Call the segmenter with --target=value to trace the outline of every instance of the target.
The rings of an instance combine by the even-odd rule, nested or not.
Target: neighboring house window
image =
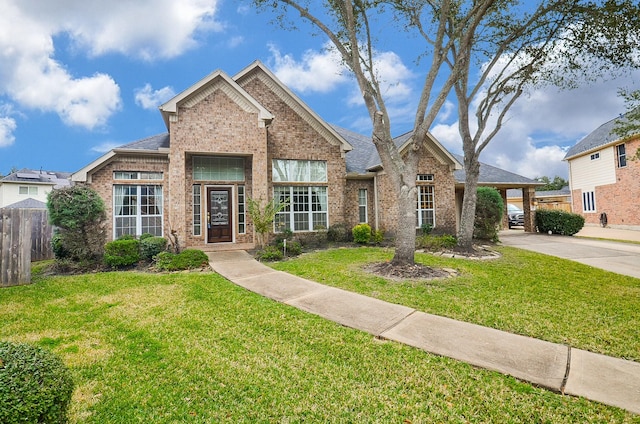
[[[621,144],[616,146],[617,164],[618,168],[626,167],[627,162],[626,159],[626,149],[625,144]]]
[[[590,160],[596,160],[600,158],[600,153],[598,152],[590,155]]]
[[[193,179],[199,181],[245,181],[244,170],[244,158],[225,157],[195,156],[193,159]]]
[[[163,172],[157,172],[139,171],[141,172],[133,171],[114,171],[114,179],[119,180],[163,180]]]
[[[328,198],[326,186],[308,185],[283,185],[274,187],[274,198],[279,202],[288,202],[287,206],[277,214],[274,223],[275,228],[278,232],[284,229],[289,229],[295,232],[300,231],[312,231],[328,227]],[[273,159],[272,168],[273,181],[277,183],[327,183],[327,168],[326,161]]]
[[[123,235],[131,235],[138,236],[144,233],[149,233],[155,236],[162,236],[163,207],[162,186],[156,185],[114,185],[114,237],[118,238]]]
[[[358,195],[359,213],[359,223],[368,223],[367,198],[367,189],[359,189]]]
[[[37,195],[38,193],[38,187],[30,186],[19,186],[19,194],[22,195]]]
[[[198,183],[193,186],[193,236],[200,236],[202,229],[202,224],[201,217],[202,219],[201,202],[201,187]]]
[[[590,191],[588,192],[584,192],[582,193],[583,205],[583,211],[586,212],[592,212],[596,211],[595,198],[595,193],[594,191]]]
[[[434,186],[428,185],[418,185],[417,214],[417,227],[419,228],[428,225],[435,228],[435,219],[434,196]]]
[[[241,184],[238,188],[238,234],[242,234],[246,233],[246,222],[245,199],[245,187]]]
[[[294,232],[303,231],[313,231],[319,229],[328,227],[328,206],[327,187],[307,186],[276,186],[274,189],[274,198],[280,203],[289,201],[287,206],[276,215],[274,222],[276,232],[280,232],[287,228]]]

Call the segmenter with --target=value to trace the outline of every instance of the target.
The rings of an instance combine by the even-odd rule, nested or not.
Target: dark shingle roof
[[[169,133],[163,133],[156,135],[152,136],[139,140],[120,146],[116,149],[137,150],[158,150],[161,148],[169,148],[170,142]]]
[[[497,185],[511,184],[534,185],[541,185],[538,181],[486,164],[481,162],[478,183],[484,185],[496,184]],[[464,169],[454,171],[454,176],[457,183],[464,183],[465,181],[466,173]],[[464,164],[464,158],[460,155],[452,154],[460,163]]]
[[[334,130],[348,142],[354,148],[346,154],[346,167],[348,173],[366,173],[369,168],[380,163],[379,155],[370,137],[336,126],[332,126]]]
[[[37,200],[32,198],[28,198],[12,204],[5,206],[5,208],[16,209],[47,209],[46,203]]]
[[[589,134],[568,150],[564,158],[564,160],[577,156],[581,154],[598,148],[621,139],[621,137],[614,132],[614,129],[619,122],[625,122],[629,113],[613,119],[605,123]]]
[[[57,188],[70,185],[70,181],[71,173],[65,172],[38,170],[33,170],[26,168],[24,168],[16,172],[10,174],[1,179],[0,182],[36,183],[37,184],[50,184]]]

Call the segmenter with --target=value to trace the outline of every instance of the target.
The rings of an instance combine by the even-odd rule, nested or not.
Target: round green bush
[[[163,237],[157,237],[153,236],[142,238],[141,235],[140,242],[140,254],[143,260],[151,260],[155,256],[166,249],[167,244],[167,240]]]
[[[140,261],[140,255],[139,248],[140,242],[136,239],[123,238],[106,243],[105,248],[105,252],[103,257],[105,264],[113,268],[124,267],[134,265]]]
[[[349,241],[351,237],[351,233],[348,228],[346,224],[342,223],[337,223],[330,226],[327,231],[327,240],[331,242],[345,242]]]
[[[68,410],[74,386],[70,372],[56,355],[44,349],[27,344],[7,342],[0,342],[0,422],[5,424],[22,423],[66,423],[68,419]]]
[[[367,223],[363,223],[357,225],[353,227],[352,232],[354,242],[361,244],[368,244],[371,239],[372,231],[371,233],[371,228]]]
[[[277,261],[283,259],[283,251],[276,246],[268,245],[256,253],[256,258],[260,261]]]
[[[474,237],[478,239],[491,240],[495,242],[498,241],[498,229],[503,217],[504,202],[499,192],[495,188],[487,187],[478,187],[477,192],[476,213],[474,223]]]

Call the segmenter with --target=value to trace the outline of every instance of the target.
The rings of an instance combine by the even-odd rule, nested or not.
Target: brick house
[[[602,125],[569,149],[564,159],[569,164],[569,179],[572,198],[572,212],[583,215],[587,225],[599,225],[602,212],[607,215],[608,225],[615,228],[640,229],[640,204],[637,199],[640,194],[640,161],[630,159],[640,147],[640,133],[622,139],[613,132],[619,117]]]
[[[298,233],[311,232],[343,222],[349,227],[364,222],[391,235],[395,231],[395,195],[370,138],[326,123],[285,86],[260,62],[256,61],[233,77],[221,71],[214,72],[159,107],[168,132],[131,143],[114,149],[72,175],[72,181],[92,186],[105,201],[110,233],[114,239],[124,234],[150,233],[175,238],[181,247],[208,249],[251,248],[255,243],[252,223],[246,212],[247,198],[264,201],[274,198],[289,201],[289,206],[276,216],[275,229],[288,228]],[[456,202],[459,192],[454,171],[461,169],[460,161],[431,137],[428,141],[428,153],[420,161],[418,180],[417,228],[427,223],[442,232],[455,233],[459,212]],[[410,133],[395,139],[402,151],[410,143]]]

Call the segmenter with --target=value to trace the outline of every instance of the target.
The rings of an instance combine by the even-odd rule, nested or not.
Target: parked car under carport
[[[524,211],[516,206],[512,204],[508,204],[508,226],[510,229],[515,226],[524,226]]]

